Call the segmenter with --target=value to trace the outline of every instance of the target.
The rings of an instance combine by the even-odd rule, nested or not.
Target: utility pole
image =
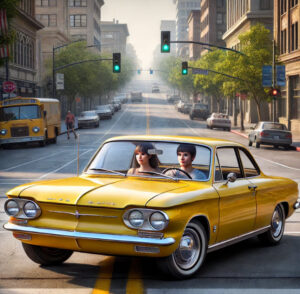
[[[272,74],[273,72],[272,81],[272,88],[275,89],[276,87],[276,81],[275,76],[276,78],[276,71],[275,73],[276,68],[275,63],[275,41],[273,38],[273,50],[272,67]],[[272,119],[274,123],[276,120],[276,100],[275,96],[273,96],[272,101]]]

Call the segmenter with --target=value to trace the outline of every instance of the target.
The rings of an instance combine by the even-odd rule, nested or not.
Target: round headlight
[[[29,201],[24,204],[23,209],[24,212],[27,217],[32,218],[36,217],[38,214],[38,208],[34,202],[30,201]]]
[[[5,204],[5,209],[6,213],[10,216],[15,216],[19,214],[20,210],[20,209],[17,202],[14,200],[8,200]]]
[[[0,133],[2,134],[0,135],[6,135],[7,134],[7,130],[5,129],[1,129]]]
[[[144,218],[142,212],[141,212],[137,210],[134,210],[130,212],[128,219],[131,225],[135,227],[140,227],[142,226],[144,222]]]
[[[40,130],[40,128],[38,127],[33,127],[32,129],[34,133],[38,133]]]
[[[149,220],[152,227],[157,230],[161,230],[165,228],[167,224],[167,220],[165,216],[160,212],[155,212],[150,216],[150,220]]]

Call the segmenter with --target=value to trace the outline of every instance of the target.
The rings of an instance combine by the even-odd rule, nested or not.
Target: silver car
[[[106,118],[111,119],[112,117],[112,113],[113,115],[111,107],[108,105],[99,105],[97,106],[96,107],[96,112],[100,119],[102,119]]]
[[[213,129],[214,128],[221,128],[225,130],[230,131],[231,129],[231,121],[228,116],[227,114],[221,113],[212,113],[207,119],[207,128]]]
[[[89,111],[83,111],[78,119],[78,128],[89,127],[99,127],[100,123],[99,117],[95,111],[93,110]]]
[[[260,144],[267,145],[273,145],[276,149],[279,145],[285,148],[285,149],[289,149],[292,142],[292,133],[288,130],[284,124],[273,122],[262,121],[257,123],[248,136],[249,142],[250,147],[254,143],[256,148],[260,148]]]

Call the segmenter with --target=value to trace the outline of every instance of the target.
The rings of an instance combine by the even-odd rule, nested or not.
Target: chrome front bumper
[[[33,137],[19,137],[4,139],[0,138],[0,144],[6,144],[15,143],[19,143],[32,142],[45,140],[43,136],[35,136]]]
[[[298,200],[294,205],[294,209],[299,209],[300,207],[300,203]]]
[[[7,223],[3,226],[6,230],[25,233],[29,233],[43,235],[61,237],[71,238],[78,239],[86,239],[100,241],[124,243],[143,244],[151,245],[166,246],[171,245],[175,243],[175,239],[173,238],[158,239],[152,238],[144,238],[136,236],[121,235],[105,234],[93,233],[70,231],[60,230],[41,228],[35,227],[31,227],[16,225],[11,223]]]

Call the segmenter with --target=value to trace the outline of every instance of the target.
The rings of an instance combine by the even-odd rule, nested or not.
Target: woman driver
[[[143,172],[160,172],[158,168],[158,160],[157,155],[152,155],[148,153],[149,148],[150,149],[155,149],[152,143],[145,142],[147,143],[144,143],[138,144],[134,152],[135,156],[134,159],[133,168],[129,169],[127,173],[129,175],[144,175],[147,174]]]
[[[201,171],[192,167],[192,163],[195,158],[196,154],[196,149],[194,145],[188,144],[180,144],[177,149],[177,155],[178,161],[180,165],[180,169],[181,169],[186,172],[190,175],[192,179],[199,180],[201,180],[206,179],[206,175]],[[174,169],[166,173],[166,175],[169,175],[173,177],[180,178],[187,178],[187,177],[184,173]]]

